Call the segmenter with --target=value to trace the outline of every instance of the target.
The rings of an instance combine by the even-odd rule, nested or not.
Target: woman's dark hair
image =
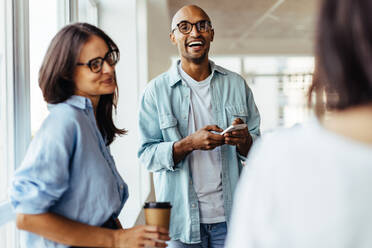
[[[48,49],[39,72],[39,85],[43,93],[43,97],[47,103],[55,104],[65,101],[75,93],[75,84],[73,80],[73,76],[79,57],[82,46],[88,41],[90,37],[94,35],[103,39],[110,50],[118,49],[117,45],[113,42],[111,38],[98,28],[92,25],[85,23],[77,23],[66,26],[60,30],[53,39]],[[115,93],[101,96],[96,111],[96,118],[98,127],[102,135],[107,141],[106,145],[111,144],[116,135],[126,134],[126,130],[116,128],[113,122],[112,113],[114,107],[116,110],[118,93],[117,88]]]
[[[320,15],[318,20],[315,50],[315,70],[312,84],[309,91],[309,104],[312,105],[312,93],[315,93],[316,103],[315,107],[317,115],[321,115],[326,110],[342,110],[350,107],[372,103],[372,20],[371,16],[372,10],[372,0],[323,0],[321,4]]]

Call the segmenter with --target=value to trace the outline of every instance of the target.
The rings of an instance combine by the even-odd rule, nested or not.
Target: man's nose
[[[200,32],[198,30],[196,25],[193,25],[190,33],[191,36],[199,36],[200,34]]]

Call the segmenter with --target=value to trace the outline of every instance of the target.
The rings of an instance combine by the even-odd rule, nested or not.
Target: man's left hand
[[[247,128],[230,132],[224,134],[225,140],[225,144],[233,145],[237,146],[237,149],[240,155],[245,156],[247,156],[249,150],[252,144],[252,138]],[[242,124],[244,123],[240,118],[236,118],[233,122],[232,125]]]

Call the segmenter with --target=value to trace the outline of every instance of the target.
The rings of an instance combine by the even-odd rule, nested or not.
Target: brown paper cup
[[[170,203],[171,202],[146,202],[144,206],[146,225],[158,226],[163,227],[167,229],[169,229],[170,216],[172,207]]]

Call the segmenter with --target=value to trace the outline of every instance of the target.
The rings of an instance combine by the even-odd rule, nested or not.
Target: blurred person
[[[49,105],[50,113],[29,146],[27,153],[20,167],[15,174],[10,192],[11,202],[17,214],[17,226],[21,231],[21,247],[30,248],[83,246],[90,247],[165,247],[165,242],[155,242],[154,239],[168,240],[168,230],[152,226],[140,226],[123,230],[117,218],[128,197],[128,188],[118,172],[109,148],[115,137],[126,133],[125,129],[119,129],[113,124],[112,111],[116,107],[117,97],[117,84],[115,72],[115,66],[119,59],[119,48],[103,31],[89,24],[77,23],[65,27],[59,31],[50,44],[39,73],[39,83],[45,100]]]
[[[320,16],[318,21],[315,60],[315,72],[312,85],[309,92],[309,104],[315,106],[317,119],[303,126],[283,131],[261,140],[252,148],[247,162],[248,166],[243,171],[235,197],[231,226],[226,245],[227,248],[246,247],[324,248],[337,247],[372,248],[372,69],[372,17],[372,2],[367,0],[322,0],[321,5]],[[315,105],[311,100],[315,95]]]
[[[139,112],[139,124],[141,139],[139,158],[144,166],[153,173],[156,197],[157,201],[170,201],[173,206],[171,214],[170,235],[172,239],[168,247],[223,247],[232,204],[232,196],[244,161],[254,139],[260,135],[260,117],[250,89],[240,75],[214,64],[208,57],[210,45],[214,37],[214,30],[207,14],[199,6],[189,5],[181,8],[173,17],[171,27],[170,40],[178,49],[180,60],[166,72],[152,80],[144,91]],[[217,134],[232,124],[244,123],[248,124],[248,128],[223,135]]]

